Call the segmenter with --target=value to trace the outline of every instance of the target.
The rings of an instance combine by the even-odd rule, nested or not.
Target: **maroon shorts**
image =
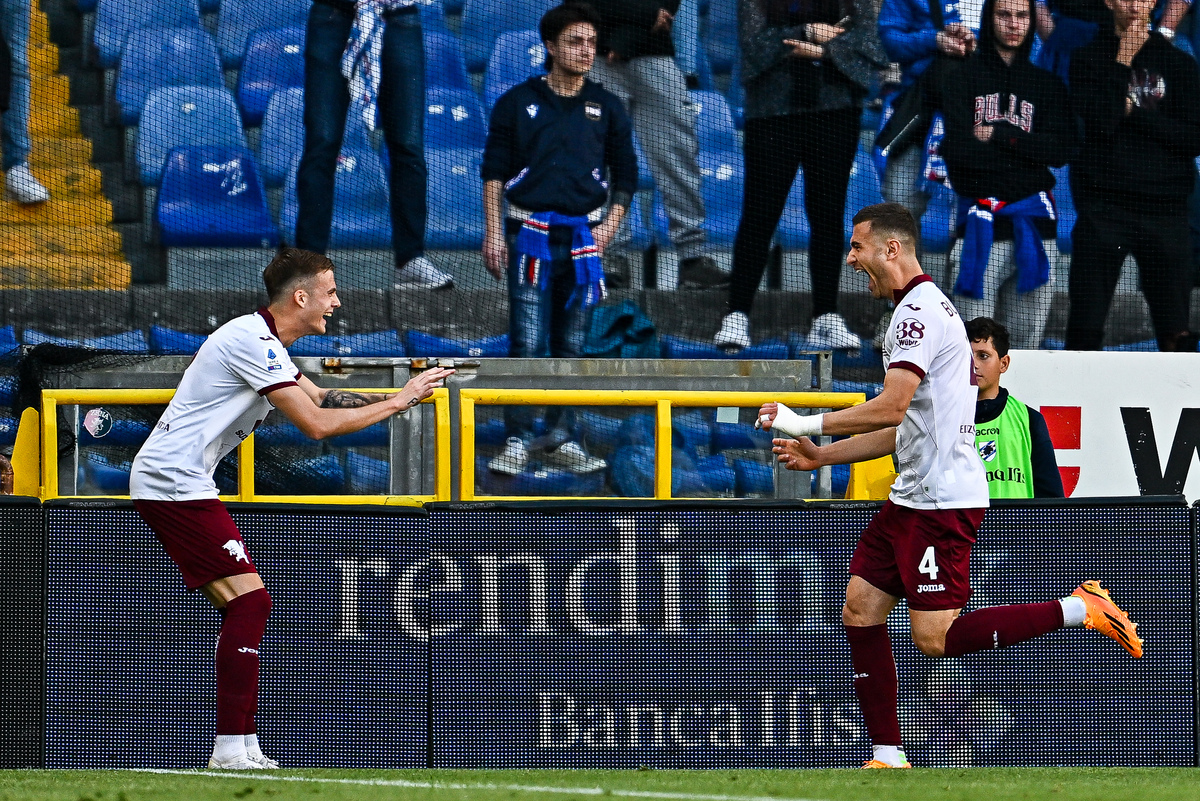
[[[182,574],[187,587],[194,590],[218,579],[257,572],[237,528],[223,503],[215,498],[189,501],[134,500],[135,508],[159,540]]]
[[[887,501],[863,532],[850,563],[849,572],[891,595],[907,599],[910,610],[938,611],[963,608],[971,596],[969,577],[970,553],[985,512],[983,508],[936,510],[911,509]]]

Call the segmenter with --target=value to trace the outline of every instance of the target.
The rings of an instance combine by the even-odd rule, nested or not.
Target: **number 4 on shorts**
[[[929,581],[936,581],[939,573],[939,569],[936,563],[934,546],[929,546],[925,551],[918,568],[919,572],[929,575]]]

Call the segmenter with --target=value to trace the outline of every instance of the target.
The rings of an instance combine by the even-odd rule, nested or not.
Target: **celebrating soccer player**
[[[318,253],[284,248],[263,271],[270,306],[234,319],[208,337],[183,375],[174,397],[132,464],[130,487],[135,507],[178,566],[189,590],[199,589],[221,613],[222,622],[216,653],[217,706],[215,747],[207,767],[242,770],[278,768],[278,763],[261,753],[256,730],[260,646],[272,601],[218,492],[213,476],[217,464],[263,422],[272,408],[277,408],[306,435],[318,439],[354,432],[413,408],[455,371],[436,367],[413,377],[398,394],[362,394],[319,388],[295,368],[285,349],[302,336],[325,333],[327,318],[340,306],[331,261]]]
[[[968,575],[970,552],[989,500],[983,465],[976,450],[974,427],[976,392],[970,343],[956,308],[923,271],[915,256],[919,233],[912,215],[897,203],[868,206],[856,214],[847,264],[868,276],[872,295],[893,300],[895,307],[882,352],[886,371],[882,393],[863,404],[831,413],[801,416],[782,404],[766,403],[759,411],[762,427],[794,438],[774,439],[774,451],[787,468],[804,471],[896,454],[900,472],[886,503],[863,532],[851,561],[843,620],[850,645],[855,687],[874,749],[866,768],[910,768],[902,749],[897,707],[898,681],[886,619],[902,597],[908,603],[913,641],[929,657],[950,657],[1012,645],[1066,626],[1086,626],[1112,637],[1136,658],[1143,653],[1135,626],[1096,581],[1086,581],[1066,598],[1047,602],[988,608],[960,614],[971,593]],[[809,437],[858,434],[825,446],[817,446]]]

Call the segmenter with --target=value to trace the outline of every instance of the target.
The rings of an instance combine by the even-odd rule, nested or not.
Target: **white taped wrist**
[[[777,406],[777,413],[771,429],[795,438],[821,436],[823,427],[823,414],[803,416],[797,414],[784,404],[780,403]]]

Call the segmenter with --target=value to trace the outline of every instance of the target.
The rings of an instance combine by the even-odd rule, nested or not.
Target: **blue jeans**
[[[544,290],[533,283],[519,281],[519,257],[514,246],[522,222],[510,219],[505,222],[509,260],[507,278],[510,309],[510,356],[515,358],[548,357],[579,358],[582,352],[591,311],[576,304],[568,309],[567,303],[576,288],[575,270],[571,255],[572,231],[567,227],[552,226],[549,233],[552,258],[550,285]],[[551,405],[545,413],[546,434],[538,443],[551,448],[572,438],[575,424],[573,408]],[[505,417],[509,435],[530,441],[534,431],[532,406],[506,406]]]
[[[341,71],[341,61],[354,21],[354,11],[314,1],[308,17],[305,62],[304,150],[297,173],[298,216],[295,234],[296,247],[323,253],[327,252],[332,221],[335,177],[350,101],[348,85]],[[423,149],[424,97],[424,49],[419,15],[414,8],[390,15],[385,28],[379,103],[379,117],[390,160],[390,201],[395,257],[398,268],[423,253],[427,210],[426,199],[427,172]]]
[[[30,109],[31,79],[28,56],[31,8],[30,0],[0,0],[0,33],[9,45],[12,59],[12,83],[9,110],[4,112],[0,141],[3,151],[2,168],[6,171],[28,161],[32,146],[28,128]]]

